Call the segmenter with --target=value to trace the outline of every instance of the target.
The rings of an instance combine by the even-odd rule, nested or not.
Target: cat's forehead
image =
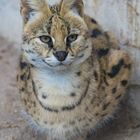
[[[25,25],[25,31],[26,31],[34,36],[36,36],[38,33],[39,35],[43,33],[44,34],[48,34],[54,36],[56,39],[59,36],[66,36],[71,33],[78,33],[83,30],[85,29],[85,25],[82,20],[78,17],[71,14],[67,14],[69,15],[65,17],[60,15],[59,12],[59,7],[57,6],[52,6],[50,9],[52,13],[49,17],[46,17],[46,13],[38,14],[36,20],[31,21],[26,27]]]
[[[61,17],[57,15],[53,15],[51,19],[50,17],[49,23],[48,21],[47,26],[49,26],[48,30],[48,34],[49,33],[53,35],[56,33],[60,33],[60,35],[63,34],[64,34],[64,35],[69,33],[70,31],[70,23],[66,21],[66,20]]]

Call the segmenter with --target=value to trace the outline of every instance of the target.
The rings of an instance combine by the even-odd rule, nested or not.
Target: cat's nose
[[[57,59],[59,61],[64,61],[66,58],[68,54],[66,51],[58,51],[54,53],[54,55]]]

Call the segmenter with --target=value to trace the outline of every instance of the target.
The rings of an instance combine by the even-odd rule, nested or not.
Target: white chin
[[[58,71],[64,71],[70,68],[68,67],[70,66],[64,65],[59,65],[55,67],[51,67],[55,70]]]

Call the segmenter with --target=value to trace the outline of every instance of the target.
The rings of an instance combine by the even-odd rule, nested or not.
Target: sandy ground
[[[0,38],[0,140],[44,140],[43,135],[44,134],[39,134],[34,131],[34,130],[30,128],[28,124],[23,117],[22,118],[21,112],[23,109],[20,100],[16,84],[16,79],[17,67],[19,52],[17,48],[21,47],[16,44],[12,43],[8,43],[5,39]],[[140,99],[140,87],[138,86],[131,86],[128,91],[128,95],[125,100],[121,105],[121,109],[116,116],[114,120],[110,122],[99,131],[97,133],[91,140],[140,140],[140,103],[139,105]]]

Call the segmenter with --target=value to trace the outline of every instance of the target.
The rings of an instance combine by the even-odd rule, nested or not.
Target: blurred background
[[[21,41],[21,37],[22,25],[22,21],[20,15],[20,0],[10,0],[12,1],[4,0],[0,0],[0,35],[4,37],[10,41],[14,41],[18,42]]]
[[[91,139],[106,140],[140,140],[140,0],[85,0],[85,13],[96,19],[105,31],[109,31],[113,32],[115,36],[118,40],[121,48],[127,51],[131,56],[133,60],[133,69],[131,78],[131,82],[130,86],[128,90],[128,95],[125,100],[121,105],[121,109],[116,117],[115,115],[115,120],[111,122],[99,132]],[[27,122],[21,114],[23,108],[21,104],[16,83],[16,77],[18,64],[18,60],[20,53],[21,42],[22,26],[22,20],[20,16],[20,0],[0,0],[0,140],[44,140],[43,135],[34,130],[29,127]]]

